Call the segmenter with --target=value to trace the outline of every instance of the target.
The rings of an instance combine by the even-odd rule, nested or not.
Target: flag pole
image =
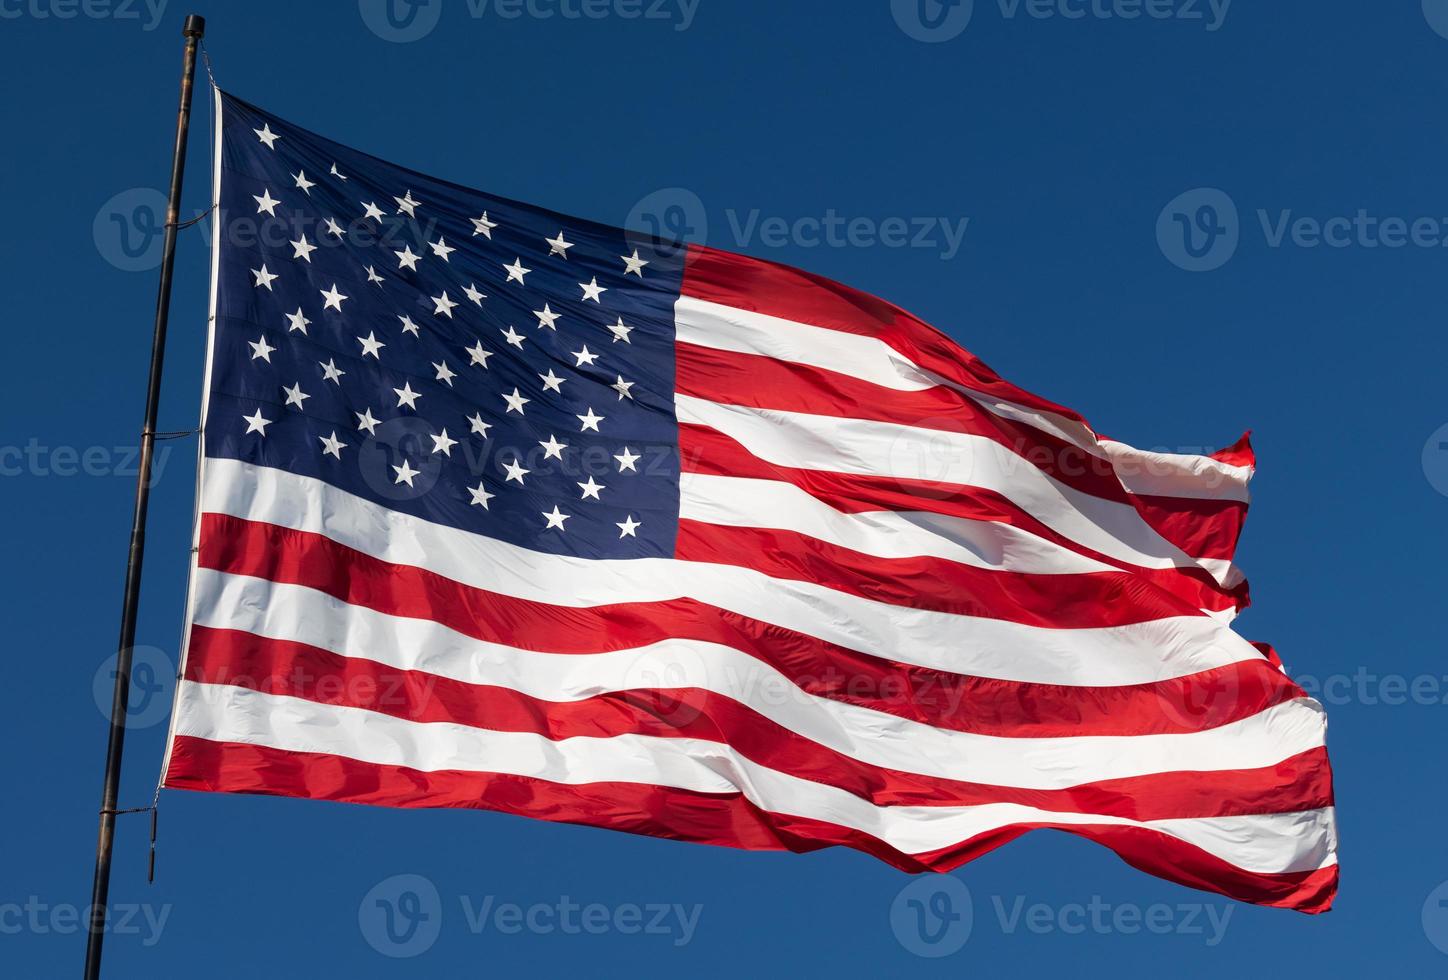
[[[198,45],[206,27],[203,16],[187,15],[182,33],[185,40],[178,115],[163,243],[163,251],[139,458],[139,469],[126,573],[106,760],[84,976],[89,980],[99,978],[106,919],[111,861],[129,694],[132,651],[135,638],[154,442],[172,284],[174,259]]]

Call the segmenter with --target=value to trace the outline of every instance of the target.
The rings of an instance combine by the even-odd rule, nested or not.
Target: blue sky
[[[217,80],[239,96],[331,137],[429,173],[596,220],[687,230],[713,245],[799,265],[888,298],[937,324],[1013,381],[1083,412],[1101,431],[1141,446],[1189,450],[1224,445],[1251,427],[1261,466],[1241,553],[1256,603],[1238,622],[1247,637],[1274,642],[1294,675],[1325,693],[1338,788],[1344,882],[1336,911],[1320,918],[1231,904],[1133,872],[1103,849],[1060,834],[1034,834],[957,871],[949,891],[903,892],[912,880],[860,853],[748,854],[473,812],[415,812],[173,792],[163,796],[158,883],[145,885],[145,817],[123,817],[112,894],[127,919],[107,947],[111,975],[250,976],[279,962],[281,975],[630,974],[1059,972],[1112,976],[1443,971],[1448,958],[1448,857],[1439,756],[1448,709],[1440,562],[1448,513],[1445,294],[1448,1],[1373,5],[1162,0],[978,0],[942,9],[935,1],[436,0],[410,11],[370,1],[310,4],[255,1],[202,4]],[[114,645],[155,286],[157,202],[167,174],[185,8],[167,2],[0,0],[4,209],[11,232],[0,240],[8,306],[0,431],[8,650],[3,731],[10,796],[0,821],[0,957],[17,977],[78,970],[84,949],[74,912],[88,901],[105,729],[94,691]],[[142,690],[127,750],[122,806],[149,803],[160,757],[189,538],[194,444],[162,443],[139,634]],[[182,234],[160,425],[183,430],[196,420],[205,320],[206,240],[197,229]],[[206,105],[199,101],[185,213],[208,204]],[[922,935],[909,901],[946,915]]]

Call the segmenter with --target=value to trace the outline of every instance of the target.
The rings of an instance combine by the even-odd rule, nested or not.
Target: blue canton
[[[674,406],[674,306],[682,279],[683,252],[641,236],[489,195],[422,175],[319,137],[223,94],[221,234],[204,453],[311,476],[393,510],[533,549],[594,559],[673,556],[679,509],[679,448]]]

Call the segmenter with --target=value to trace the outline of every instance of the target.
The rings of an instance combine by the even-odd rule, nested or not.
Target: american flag
[[[1333,800],[1322,709],[1287,677],[1274,653],[1230,629],[1248,594],[1233,557],[1254,464],[1247,440],[1213,455],[1148,453],[1097,435],[1078,414],[1011,385],[942,334],[892,304],[797,269],[708,248],[670,243],[481,193],[384,162],[218,93],[212,307],[188,632],[165,769],[165,786],[411,807],[470,807],[749,849],[859,848],[908,871],[949,870],[1034,828],[1054,828],[1102,843],[1138,869],[1247,901],[1317,913],[1330,907],[1337,881]]]

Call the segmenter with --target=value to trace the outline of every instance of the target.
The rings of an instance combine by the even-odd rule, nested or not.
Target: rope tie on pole
[[[209,214],[216,209],[216,205],[214,204],[209,207],[192,218],[181,222],[166,222],[164,227],[173,227],[179,230],[192,226],[204,219]]]
[[[138,813],[151,813],[148,862],[148,884],[153,884],[156,860],[156,846],[158,822],[159,800],[159,787],[156,796],[152,804],[148,806],[116,809],[102,808],[98,814],[115,816]]]

